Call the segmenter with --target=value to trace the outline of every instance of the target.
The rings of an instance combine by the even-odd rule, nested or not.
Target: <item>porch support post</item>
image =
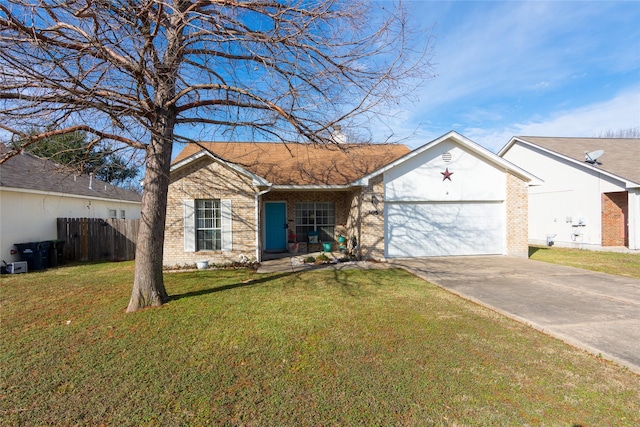
[[[262,231],[261,214],[261,196],[269,192],[271,188],[265,189],[267,190],[260,191],[255,194],[255,210],[254,208],[255,216],[255,236],[256,258],[257,262],[261,262],[262,252],[261,229]]]

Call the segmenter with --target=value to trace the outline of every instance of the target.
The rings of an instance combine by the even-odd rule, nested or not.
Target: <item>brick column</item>
[[[508,172],[507,174],[506,186],[507,184],[506,199],[506,253],[511,256],[528,257],[528,186],[524,181]]]

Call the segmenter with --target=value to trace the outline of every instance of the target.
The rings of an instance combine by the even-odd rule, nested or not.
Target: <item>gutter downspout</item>
[[[255,243],[256,251],[256,258],[257,262],[261,262],[261,256],[260,233],[261,228],[260,223],[260,197],[265,194],[271,191],[271,187],[267,189],[262,191],[255,194],[255,219],[256,229],[255,233],[256,239]]]

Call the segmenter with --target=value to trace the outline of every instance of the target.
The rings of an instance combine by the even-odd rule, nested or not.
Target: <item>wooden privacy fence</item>
[[[137,235],[139,227],[139,220],[108,219],[72,218],[57,218],[57,234],[59,240],[64,240],[63,259],[67,261],[100,261],[133,260],[135,256],[135,248]]]

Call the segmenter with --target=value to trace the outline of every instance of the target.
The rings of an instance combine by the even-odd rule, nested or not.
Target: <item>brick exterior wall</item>
[[[241,256],[256,258],[256,233],[263,221],[263,202],[272,201],[286,202],[288,223],[293,227],[295,218],[295,203],[300,202],[331,202],[335,203],[336,224],[334,240],[341,234],[347,236],[348,248],[352,249],[352,237],[358,245],[356,254],[362,259],[384,259],[384,187],[382,174],[372,179],[367,187],[342,191],[329,190],[325,191],[271,191],[262,196],[260,202],[260,217],[256,224],[255,199],[257,192],[251,179],[206,157],[172,174],[169,189],[164,251],[164,266],[190,266],[201,260],[208,260],[212,263],[226,263],[239,261]],[[184,252],[184,201],[188,199],[230,199],[232,207],[232,251],[208,251]],[[528,253],[528,189],[526,183],[514,175],[507,173],[506,220],[506,255],[527,257]],[[306,246],[308,251],[320,251],[321,246],[313,247]],[[371,202],[374,194],[378,201],[377,206]],[[258,237],[260,242],[265,238],[262,232]],[[337,242],[332,249],[337,250]]]
[[[347,222],[347,227],[348,241],[355,237],[359,247],[357,253],[358,257],[362,259],[369,259],[384,260],[384,193],[383,176],[381,175],[370,180],[370,185],[361,189],[353,191],[351,195],[349,214]],[[372,204],[372,197],[375,195],[378,201],[377,205]]]
[[[510,173],[507,173],[506,186],[507,186],[506,197],[506,254],[511,256],[528,257],[528,186],[524,181]]]
[[[264,224],[263,211],[264,203],[271,201],[285,202],[287,207],[287,220],[292,228],[295,223],[295,206],[297,202],[334,202],[336,223],[333,250],[338,251],[337,241],[338,235],[346,235],[349,249],[352,236],[356,238],[363,258],[382,258],[384,254],[383,235],[384,231],[382,203],[378,207],[380,212],[379,216],[367,215],[362,223],[357,219],[364,204],[366,212],[374,209],[371,203],[371,194],[376,193],[379,200],[383,200],[383,189],[381,177],[375,185],[363,189],[339,191],[334,190],[294,191],[275,190],[262,195],[260,201],[260,217],[257,225],[255,219],[255,196],[257,192],[250,179],[210,159],[202,159],[172,174],[169,188],[163,264],[168,267],[177,266],[193,266],[197,261],[204,260],[219,264],[239,261],[241,254],[254,259],[256,254],[256,229]],[[190,199],[230,199],[232,206],[232,251],[206,251],[184,252],[184,201]],[[322,250],[321,245],[310,245],[302,244],[301,252],[313,252]],[[259,236],[261,249],[264,234],[262,230]]]
[[[208,260],[212,263],[228,263],[240,260],[241,254],[250,258],[255,258],[256,250],[255,192],[251,179],[207,158],[195,162],[172,174],[168,194],[167,220],[166,224],[163,262],[164,266],[190,266],[201,260]],[[206,251],[184,252],[184,201],[188,199],[231,199],[232,217],[232,251]]]
[[[602,217],[602,246],[628,246],[628,241],[627,220],[626,216],[628,213],[628,192],[613,192],[611,193],[604,193],[601,195]]]

